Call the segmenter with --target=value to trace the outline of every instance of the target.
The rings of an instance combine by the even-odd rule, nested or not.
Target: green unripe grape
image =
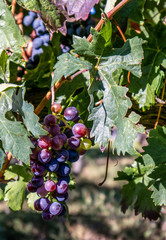
[[[92,144],[91,140],[87,138],[86,138],[82,140],[81,145],[80,147],[85,150],[87,150],[91,148]]]

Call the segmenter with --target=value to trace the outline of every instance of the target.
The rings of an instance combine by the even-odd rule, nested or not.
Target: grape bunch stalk
[[[77,161],[79,159],[79,155],[83,154],[90,148],[92,144],[89,138],[89,132],[86,126],[82,122],[80,118],[78,110],[75,107],[71,106],[65,109],[64,114],[65,115],[61,115],[62,107],[59,103],[53,103],[51,109],[52,113],[45,116],[43,125],[44,129],[48,131],[48,135],[41,136],[38,140],[31,136],[31,140],[34,146],[34,147],[30,156],[30,167],[33,174],[32,179],[28,182],[27,187],[28,191],[32,193],[36,193],[39,197],[34,203],[35,210],[41,212],[43,220],[51,220],[55,216],[62,216],[66,215],[67,211],[67,206],[65,201],[68,199],[68,191],[70,187],[71,175],[71,171],[72,163]],[[72,128],[70,124],[74,125]]]

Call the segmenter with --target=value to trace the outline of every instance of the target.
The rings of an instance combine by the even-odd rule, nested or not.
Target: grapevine
[[[70,197],[69,190],[73,190],[75,184],[71,169],[73,162],[78,161],[80,155],[85,154],[93,145],[98,144],[101,151],[107,151],[106,171],[104,179],[99,185],[100,187],[106,182],[109,169],[109,152],[125,155],[126,153],[135,157],[133,164],[118,172],[115,181],[124,180],[128,182],[122,186],[120,208],[124,214],[130,206],[134,209],[136,215],[140,214],[145,218],[156,220],[161,216],[162,207],[166,205],[166,183],[165,164],[166,140],[165,120],[166,48],[165,39],[166,35],[165,12],[164,2],[147,0],[143,1],[130,0],[114,1],[110,9],[105,12],[103,6],[108,2],[103,0],[77,1],[67,1],[19,0],[8,1],[0,0],[0,31],[3,37],[0,42],[0,181],[6,184],[4,191],[5,199],[12,210],[20,210],[26,197],[30,207],[41,213],[43,219],[48,221],[57,216],[67,217],[70,211],[67,206],[67,202]],[[137,150],[134,144],[136,137],[148,131],[147,138],[148,145],[144,147],[142,154]],[[113,140],[112,132],[116,128],[116,135]],[[15,159],[16,163],[12,163],[11,159]]]

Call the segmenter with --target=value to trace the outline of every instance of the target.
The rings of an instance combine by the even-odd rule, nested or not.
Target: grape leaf
[[[10,48],[16,53],[22,53],[21,46],[25,43],[24,40],[24,39],[18,26],[15,22],[14,18],[10,10],[3,0],[0,0],[0,27],[1,25],[0,32],[1,39],[0,44],[0,53],[1,53],[3,49]]]
[[[29,161],[29,154],[31,153],[31,149],[33,145],[29,139],[28,137],[28,133],[24,127],[21,122],[14,121],[8,120],[5,116],[6,112],[10,111],[12,108],[12,104],[14,104],[12,101],[13,95],[15,95],[15,89],[10,89],[3,92],[1,93],[0,102],[0,138],[2,142],[3,149],[7,152],[11,152],[14,158],[15,157],[21,160],[26,163],[30,162]]]
[[[149,134],[149,138],[147,139],[148,145],[149,146],[143,147],[144,151],[143,155],[142,156],[143,164],[144,162],[145,166],[150,165],[153,167],[154,167],[159,164],[165,164],[166,162],[166,127],[164,127],[158,126],[157,129],[153,130],[151,130]]]
[[[99,107],[93,108],[92,112],[89,119],[94,121],[91,133],[91,137],[95,136],[95,142],[98,142],[100,145],[105,146],[111,137],[111,128],[116,125],[118,133],[114,143],[113,148],[117,147],[117,151],[118,155],[122,150],[123,155],[126,151],[132,154],[137,154],[133,146],[134,139],[136,138],[138,132],[143,132],[143,127],[137,127],[136,125],[139,120],[139,116],[133,112],[128,118],[124,118],[127,112],[128,108],[132,107],[130,99],[126,96],[127,88],[119,86],[115,82],[112,77],[112,73],[117,69],[123,68],[138,76],[142,75],[141,74],[140,64],[142,57],[143,59],[143,54],[141,46],[143,42],[142,40],[136,37],[127,41],[121,49],[116,49],[112,51],[109,57],[101,57],[100,62],[98,68],[98,74],[97,79],[100,79],[102,81],[99,81],[94,77],[89,88],[89,93],[91,98],[91,102],[94,103],[93,97],[93,93],[99,89],[103,91],[103,102]],[[130,130],[131,135],[127,134]]]
[[[137,77],[133,76],[131,76],[130,81],[131,79],[131,83],[129,86],[129,90],[132,94],[133,97],[139,104],[140,109],[141,107],[148,108],[155,103],[155,94],[159,94],[162,87],[162,81],[164,77],[164,73],[163,70],[161,70],[160,66],[163,66],[163,68],[166,68],[165,60],[166,52],[166,44],[164,39],[166,38],[166,33],[165,28],[163,25],[159,24],[155,27],[150,27],[149,25],[149,31],[148,29],[150,36],[147,40],[149,41],[145,44],[144,49],[145,53],[145,57],[142,64],[142,77],[138,79]]]
[[[152,199],[151,198],[152,193],[143,183],[139,182],[130,181],[128,184],[124,185],[121,192],[122,196],[121,205],[122,205],[121,209],[124,214],[130,205],[135,209],[135,213],[137,216],[140,212],[141,213],[144,218],[148,218],[150,220],[157,220],[160,216],[160,208],[159,206],[155,206]]]
[[[163,179],[162,181],[158,181],[154,183],[151,187],[152,193],[153,191],[151,198],[152,196],[152,198],[156,205],[163,206],[161,205],[166,205],[166,180],[164,181]]]
[[[25,194],[27,183],[21,180],[18,181],[8,182],[5,188],[5,201],[9,201],[7,203],[12,210],[15,211],[21,210],[22,206],[23,203],[25,198]]]
[[[52,81],[52,85],[53,85],[57,82],[64,76],[66,78],[71,75],[80,70],[86,69],[88,70],[92,68],[92,66],[88,61],[82,60],[80,58],[70,55],[72,54],[67,53],[66,54],[62,54],[62,55],[58,57],[58,61],[59,60],[54,67],[54,76]]]

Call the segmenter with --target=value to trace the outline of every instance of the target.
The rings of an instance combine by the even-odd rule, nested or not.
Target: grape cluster
[[[68,22],[66,23],[67,31],[67,35],[61,37],[61,49],[63,53],[69,52],[71,48],[72,42],[72,36],[74,35],[78,36],[83,37],[83,36],[88,37],[90,33],[90,28],[95,26],[96,23],[94,19],[93,20],[90,13],[89,16],[87,20],[86,21],[80,20],[82,21],[72,22],[73,23]]]
[[[42,45],[47,46],[49,45],[50,41],[50,36],[42,20],[37,13],[30,11],[29,11],[27,16],[24,17],[23,22],[24,26],[28,26],[26,27],[32,26],[36,34],[35,33],[35,37],[33,37],[32,45],[32,49],[31,56],[26,64],[26,68],[29,69],[33,69],[38,63],[40,54],[43,53]]]
[[[64,216],[66,213],[66,204],[65,202],[68,198],[68,191],[70,183],[70,175],[72,163],[77,161],[79,159],[79,155],[84,154],[91,146],[91,141],[88,136],[89,133],[87,127],[81,122],[79,114],[77,109],[73,106],[66,108],[64,112],[64,116],[61,115],[62,107],[59,103],[54,103],[51,108],[53,114],[46,115],[44,119],[44,129],[48,130],[48,135],[41,136],[38,140],[32,137],[31,140],[34,146],[32,150],[32,154],[30,156],[30,168],[34,175],[27,185],[28,192],[36,192],[39,197],[34,203],[35,210],[42,212],[42,218],[45,220],[51,220],[55,216]],[[74,122],[73,127],[69,126]]]

